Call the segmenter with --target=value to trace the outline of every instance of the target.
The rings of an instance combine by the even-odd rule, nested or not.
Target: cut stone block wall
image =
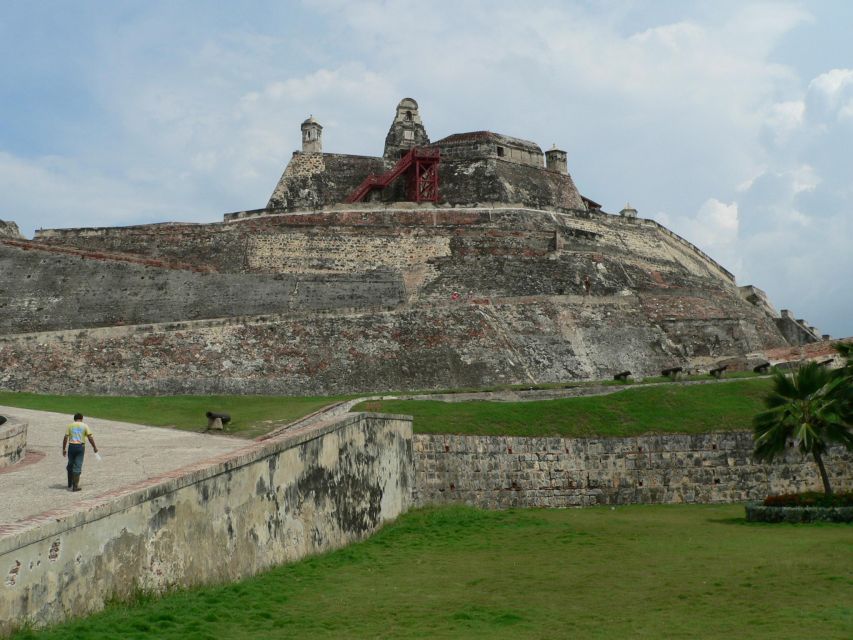
[[[270,567],[342,546],[365,537],[409,508],[413,483],[411,419],[404,416],[353,414],[298,435],[286,435],[148,482],[68,513],[52,512],[0,529],[0,634],[28,621],[37,625],[58,622],[72,612],[78,616],[100,609],[106,599],[129,597],[138,589],[159,592],[170,588],[237,580]]]
[[[532,438],[442,435],[416,435],[414,440],[416,472],[415,502],[419,505],[461,503],[486,508],[531,507],[561,507],[642,503],[725,503],[764,498],[768,494],[795,493],[808,490],[823,491],[815,462],[793,450],[772,464],[759,464],[752,459],[753,438],[751,432],[719,432],[699,435],[657,435],[626,438]],[[836,490],[853,489],[853,454],[835,447],[826,458],[826,466]]]
[[[28,423],[18,421],[13,419],[8,419],[4,424],[0,424],[0,468],[14,464],[23,458],[26,453],[27,433]]]
[[[514,205],[454,208],[398,203],[394,208],[366,205],[241,218],[225,224],[144,225],[123,229],[46,230],[28,244],[0,241],[0,388],[43,392],[144,393],[336,393],[550,382],[608,377],[621,370],[646,376],[674,366],[698,370],[787,344],[766,311],[744,299],[729,273],[687,242],[651,221],[591,213],[533,210]],[[105,334],[100,328],[121,326],[130,330]],[[501,163],[515,171],[529,170],[524,164]],[[64,329],[62,337],[44,332]]]

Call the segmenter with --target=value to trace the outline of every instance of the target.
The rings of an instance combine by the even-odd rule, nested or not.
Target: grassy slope
[[[123,638],[199,639],[204,638],[345,638],[378,637],[411,638],[723,638],[828,639],[853,637],[853,529],[848,525],[769,525],[744,523],[742,505],[694,505],[485,512],[459,507],[411,512],[369,540],[334,553],[276,569],[242,583],[177,593],[158,601],[145,600],[131,607],[111,606],[106,612],[36,635],[22,632],[18,638],[72,639]]]
[[[12,406],[71,414],[79,411],[86,416],[158,426],[168,426],[186,430],[200,431],[206,428],[207,421],[205,415],[208,410],[228,412],[232,417],[232,421],[228,426],[228,432],[251,438],[262,434],[281,424],[289,422],[344,398],[345,397],[200,396],[113,397],[109,396],[58,396],[23,393],[0,392],[0,405]]]
[[[446,403],[434,401],[387,401],[362,403],[353,410],[369,410],[414,415],[414,429],[420,433],[446,433],[480,435],[542,436],[551,435],[574,437],[597,436],[628,436],[654,432],[699,433],[720,430],[750,429],[752,417],[763,408],[762,401],[772,383],[769,379],[753,379],[744,381],[693,385],[667,385],[633,388],[611,395],[530,402],[472,402]]]
[[[749,428],[752,416],[762,408],[761,399],[770,386],[770,379],[760,378],[734,382],[697,385],[661,385],[633,388],[611,395],[533,402],[479,402],[447,403],[435,401],[389,401],[362,403],[355,409],[415,415],[414,427],[417,432],[533,436],[552,435],[575,436],[621,436],[652,432],[699,432]],[[227,431],[246,437],[254,437],[330,404],[349,397],[189,396],[127,397],[97,396],[56,396],[25,393],[0,392],[0,404],[72,414],[78,410],[87,416],[198,431],[206,427],[205,411],[227,411],[234,418]]]

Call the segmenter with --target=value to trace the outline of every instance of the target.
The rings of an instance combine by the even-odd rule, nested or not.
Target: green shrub
[[[795,506],[791,507],[775,506],[766,506],[762,503],[755,502],[746,504],[746,520],[752,522],[779,523],[792,523],[790,524],[816,522],[853,523],[853,506],[828,507],[814,506]]]

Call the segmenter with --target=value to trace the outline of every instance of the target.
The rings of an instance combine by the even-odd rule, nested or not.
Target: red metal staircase
[[[416,202],[438,202],[438,166],[440,159],[440,153],[438,149],[428,149],[415,147],[405,154],[390,171],[380,175],[371,174],[346,198],[345,203],[361,202],[374,190],[383,189],[400,176],[405,174],[407,181],[407,199]]]

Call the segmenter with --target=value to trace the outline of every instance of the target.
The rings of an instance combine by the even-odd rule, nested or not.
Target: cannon
[[[226,425],[231,421],[231,417],[229,414],[222,412],[217,412],[209,411],[205,413],[208,420],[208,429],[223,430],[225,425]]]

